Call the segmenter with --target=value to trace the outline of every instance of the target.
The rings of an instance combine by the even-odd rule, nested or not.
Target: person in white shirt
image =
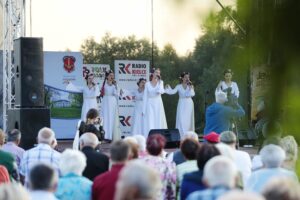
[[[236,147],[237,138],[235,133],[231,131],[225,131],[220,134],[220,141],[230,146],[233,150],[233,159],[238,169],[242,176],[243,184],[244,185],[246,184],[251,174],[251,170],[252,166],[251,159],[248,153],[243,151],[237,150]]]
[[[179,98],[178,104],[177,106],[176,123],[176,127],[179,131],[182,139],[185,132],[190,131],[195,131],[194,109],[194,104],[192,98],[195,94],[194,88],[191,81],[190,80],[190,73],[186,72],[182,72],[180,76],[180,84],[179,84],[173,89],[169,86],[171,85],[166,85],[165,93],[171,95],[172,95],[178,92]]]
[[[145,85],[145,87],[143,99],[143,109],[144,125],[143,130],[144,128],[144,134],[145,138],[147,138],[150,130],[153,129],[168,129],[167,124],[163,102],[161,96],[165,92],[164,87],[164,83],[162,79],[161,81],[161,76],[160,69],[158,68],[153,68],[151,73],[150,80]]]
[[[231,69],[226,69],[224,72],[224,81],[220,81],[217,87],[215,92],[217,93],[221,91],[225,92],[226,94],[228,91],[230,92],[237,98],[239,98],[239,89],[237,83],[233,81],[232,80],[233,73]],[[229,91],[230,90],[232,91]]]

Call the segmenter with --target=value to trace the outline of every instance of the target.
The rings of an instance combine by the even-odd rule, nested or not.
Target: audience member
[[[146,146],[146,140],[144,136],[142,135],[135,135],[132,137],[136,138],[136,139],[138,143],[139,151],[138,150],[139,158],[142,158],[146,156],[147,155]]]
[[[259,169],[263,168],[263,164],[261,160],[261,155],[260,157],[259,152],[261,149],[259,149],[258,154],[258,155],[254,155],[252,159],[252,171],[255,171]],[[269,138],[265,139],[261,148],[262,148],[267,145],[272,144],[280,146],[280,142],[281,138],[277,137],[267,137]]]
[[[226,144],[233,149],[234,159],[234,161],[238,169],[242,176],[243,181],[243,185],[245,185],[251,174],[251,167],[252,169],[251,159],[248,153],[243,151],[238,150],[236,149],[237,139],[236,134],[231,131],[225,131],[220,134],[220,140],[221,142]]]
[[[121,172],[118,179],[116,193],[115,200],[138,200],[147,199],[152,200],[156,199],[158,193],[160,193],[162,187],[159,175],[156,171],[142,162],[138,160],[130,161],[124,168]]]
[[[30,192],[31,200],[57,200],[57,199],[54,195],[54,193],[57,187],[58,177],[58,176],[55,170],[52,166],[45,164],[39,163],[41,164],[37,164],[31,168],[29,176],[29,183],[31,191]]]
[[[188,195],[195,191],[204,190],[206,187],[202,181],[204,167],[208,160],[210,160],[212,157],[220,155],[220,153],[218,149],[213,145],[203,143],[205,144],[200,145],[199,149],[197,153],[197,161],[198,171],[192,172],[185,175],[184,175],[181,187],[180,193],[181,199],[186,199]]]
[[[109,165],[109,158],[104,154],[100,152],[96,151],[96,148],[99,143],[97,136],[93,133],[84,133],[80,138],[80,147],[81,151],[85,154],[87,160],[86,161],[86,167],[83,172],[83,176],[86,177],[92,181],[93,181],[95,177],[107,171],[108,171]]]
[[[203,139],[207,142],[211,144],[216,144],[220,142],[220,135],[214,132],[210,132],[210,133],[204,136]]]
[[[12,154],[16,157],[15,158],[18,168],[20,168],[20,163],[22,158],[25,151],[25,150],[18,146],[21,140],[21,132],[15,128],[7,133],[7,143],[3,145],[2,150],[3,150]]]
[[[165,139],[162,135],[158,134],[154,134],[149,136],[148,135],[146,147],[149,154],[149,155],[143,158],[142,160],[149,166],[156,170],[160,175],[163,187],[162,188],[162,192],[160,198],[165,199],[174,199],[176,196],[176,168],[175,163],[171,162],[168,161],[161,156],[163,149],[165,146]]]
[[[291,178],[295,180],[299,180],[298,179],[295,173],[282,168],[281,167],[282,164],[285,159],[285,153],[283,149],[279,146],[271,144],[266,146],[260,151],[260,153],[261,159],[264,166],[264,168],[258,170],[252,173],[246,185],[246,189],[255,192],[261,192],[263,188],[270,179],[274,177],[287,177]]]
[[[176,166],[177,180],[177,186],[180,188],[182,182],[183,176],[187,173],[193,172],[198,170],[196,158],[196,154],[199,147],[199,142],[196,141],[192,139],[186,138],[181,144],[180,148],[186,160],[186,161]]]
[[[91,200],[91,192],[92,182],[87,178],[82,176],[83,171],[86,166],[86,159],[85,155],[81,152],[76,150],[66,149],[62,154],[60,160],[59,166],[61,171],[62,176],[59,180],[57,189],[55,194],[58,199],[63,200],[70,200],[68,199],[77,200]]]
[[[267,199],[265,200],[300,200],[300,188],[299,183],[289,178],[283,177],[278,177],[270,180],[263,189],[262,192],[263,196]]]
[[[93,183],[92,188],[92,199],[95,200],[113,200],[115,196],[116,186],[116,184],[118,180],[119,175],[126,162],[128,161],[130,153],[130,146],[126,143],[125,142],[120,140],[115,142],[111,145],[110,152],[111,159],[112,163],[112,167],[109,171],[102,174],[96,177]]]
[[[220,200],[264,200],[266,199],[262,196],[258,194],[250,192],[237,190],[233,190],[233,191],[228,192],[217,199]]]
[[[12,154],[2,150],[2,147],[5,141],[5,136],[4,132],[0,129],[0,165],[4,166],[7,170],[9,174],[11,180],[13,179],[18,180],[18,175],[16,162],[14,156]]]
[[[224,105],[227,100],[227,94],[221,91],[216,93],[215,98],[216,98],[216,102],[211,105],[207,107],[205,117],[206,121],[204,131],[204,135],[206,135],[213,131],[219,134],[224,131],[229,130],[231,122],[232,117],[241,117],[245,115],[245,112],[242,107],[238,104],[237,104],[233,107]]]
[[[233,161],[234,161],[234,150],[230,147],[227,145],[223,143],[219,143],[215,145],[219,151],[220,151],[221,155],[225,156]]]
[[[173,161],[176,165],[180,164],[186,161],[183,154],[182,153],[180,149],[176,150],[176,151],[171,153],[167,156],[167,160],[171,162]],[[181,142],[188,138],[195,139],[193,140],[198,141],[198,135],[196,133],[192,131],[188,131],[186,134],[185,133],[181,139]]]
[[[280,141],[279,145],[282,147],[286,154],[286,158],[283,163],[282,167],[289,170],[295,171],[296,163],[298,156],[298,146],[296,141],[294,137],[292,136],[287,136],[283,138]]]
[[[53,149],[51,146],[55,143],[56,140],[54,131],[49,128],[43,127],[38,133],[38,138],[37,136],[38,143],[39,144],[35,147],[26,151],[25,152],[21,161],[20,168],[20,174],[24,176],[25,178],[25,185],[28,186],[28,176],[31,169],[34,165],[41,162],[46,163],[52,166],[58,173],[59,175],[59,161],[61,154]]]
[[[122,140],[125,142],[129,145],[131,150],[130,149],[130,153],[129,160],[136,159],[137,159],[139,155],[138,154],[139,149],[137,148],[139,148],[138,145],[138,141],[136,140],[137,139],[131,136],[127,137]]]
[[[238,172],[236,167],[232,160],[224,156],[217,156],[215,157],[210,159],[206,164],[204,168],[203,181],[209,188],[202,191],[197,191],[192,193],[188,196],[187,200],[215,200],[219,197],[221,196],[235,187],[236,181],[237,176]]]
[[[31,200],[31,199],[28,193],[20,184],[16,183],[7,183],[5,184],[1,184],[0,187],[0,200]]]

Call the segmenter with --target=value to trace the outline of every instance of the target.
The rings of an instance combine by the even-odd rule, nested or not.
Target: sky
[[[39,37],[44,37],[44,51],[64,51],[69,48],[72,51],[79,51],[80,47],[84,40],[93,36],[98,43],[106,32],[110,32],[113,36],[120,37],[124,37],[135,34],[137,38],[147,38],[151,41],[151,0],[32,0],[31,8],[32,20],[30,25],[30,1],[26,0],[26,36]],[[188,52],[193,50],[195,39],[201,35],[201,24],[210,11],[220,9],[215,0],[153,0],[153,6],[154,40],[161,49],[167,43],[171,43],[180,55],[184,55]],[[222,0],[231,3],[235,0]],[[33,29],[30,34],[30,27]]]

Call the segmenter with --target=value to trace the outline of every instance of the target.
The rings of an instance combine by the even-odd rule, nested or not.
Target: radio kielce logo
[[[142,75],[146,74],[146,64],[141,64],[131,63],[133,64],[129,63],[127,64],[123,63],[119,63],[119,74],[126,74],[139,75],[144,74]]]

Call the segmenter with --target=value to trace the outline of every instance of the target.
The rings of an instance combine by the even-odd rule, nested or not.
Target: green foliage
[[[53,108],[55,107],[51,108],[51,117],[54,118],[58,118],[73,119],[77,119],[81,117],[81,109],[80,107],[76,107],[60,108]]]
[[[151,47],[151,43],[146,39],[136,39],[136,37],[132,35],[124,38],[120,38],[114,37],[111,34],[107,33],[98,44],[93,38],[89,38],[85,40],[81,47],[81,51],[84,56],[84,63],[101,63],[110,64],[110,66],[114,66],[114,60],[123,60],[121,59],[128,60],[151,60],[152,51]],[[158,47],[154,44],[154,56],[158,56]]]

